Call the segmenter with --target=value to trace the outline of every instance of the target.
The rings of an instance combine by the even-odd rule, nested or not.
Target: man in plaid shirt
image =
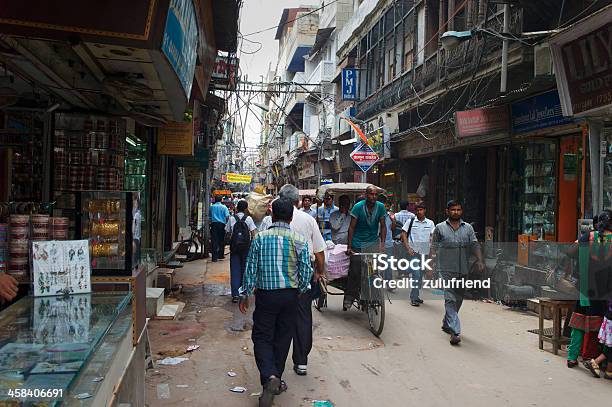
[[[258,233],[252,243],[247,259],[247,265],[240,291],[242,295],[239,306],[242,313],[246,313],[249,306],[248,297],[255,292],[256,302],[253,320],[252,340],[254,344],[254,353],[263,389],[259,402],[259,407],[268,407],[272,405],[274,396],[286,390],[286,384],[281,380],[297,320],[298,296],[309,290],[313,271],[307,242],[305,238],[291,230],[289,225],[293,216],[293,203],[289,200],[280,198],[272,203],[272,224],[268,230]]]

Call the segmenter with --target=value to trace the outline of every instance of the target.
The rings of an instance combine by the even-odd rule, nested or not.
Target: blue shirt
[[[275,222],[268,230],[258,233],[252,243],[247,258],[246,267],[240,294],[252,295],[255,288],[259,290],[274,290],[292,288],[296,288],[303,293],[309,290],[313,272],[307,240],[300,234],[292,231],[289,224],[282,222]]]
[[[366,248],[376,244],[379,240],[379,231],[380,219],[388,215],[385,206],[385,205],[377,201],[371,211],[367,209],[366,200],[362,200],[353,206],[351,212],[351,216],[357,220],[357,222],[353,236],[351,246],[357,248]]]
[[[317,214],[319,223],[321,226],[321,232],[323,236],[325,241],[332,240],[330,218],[331,214],[339,210],[339,208],[332,204],[329,208],[323,205],[317,209]]]
[[[217,202],[210,207],[210,215],[212,223],[216,222],[226,224],[228,218],[230,214],[228,208],[220,202]]]

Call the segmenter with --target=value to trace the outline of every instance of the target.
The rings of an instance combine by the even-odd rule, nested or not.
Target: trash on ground
[[[330,337],[323,337],[323,339],[327,340],[331,340],[334,338]]]
[[[232,392],[238,393],[242,393],[246,392],[247,389],[244,387],[237,386],[229,389]]]
[[[173,357],[168,357],[166,358],[158,361],[157,363],[163,365],[177,365],[185,361],[189,360],[189,358],[180,357],[176,357],[172,358]]]
[[[248,346],[247,348],[246,346],[241,349],[243,350],[248,350]]]
[[[104,377],[102,376],[98,377],[96,377],[91,381],[98,383],[98,382],[102,382],[104,379]]]
[[[175,386],[178,388],[186,388],[190,387],[188,385],[180,384]]]
[[[312,406],[315,407],[333,407],[333,403],[330,402],[332,401],[326,400],[313,400],[312,402]]]
[[[157,387],[157,395],[158,399],[169,399],[170,397],[170,391],[169,386],[166,382],[162,384],[158,384]]]
[[[251,393],[250,396],[255,397],[261,396],[261,392],[254,392],[256,393]]]
[[[194,342],[197,340],[193,338],[191,338],[187,340],[190,342]]]
[[[236,377],[237,375],[237,373],[232,371],[228,371],[227,374],[230,377]]]
[[[91,394],[87,393],[81,393],[76,395],[75,394],[75,399],[83,400],[84,399],[91,398],[92,396]]]
[[[200,348],[200,345],[190,345],[187,349],[186,351],[189,352],[191,352],[196,350]]]

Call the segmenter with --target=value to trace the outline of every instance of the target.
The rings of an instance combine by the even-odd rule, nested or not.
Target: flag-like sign
[[[351,158],[360,169],[364,172],[368,172],[371,168],[379,159],[378,154],[368,145],[362,142],[350,155]]]
[[[226,177],[228,183],[243,183],[250,184],[251,182],[252,176],[250,175],[232,173],[228,173],[227,172]]]

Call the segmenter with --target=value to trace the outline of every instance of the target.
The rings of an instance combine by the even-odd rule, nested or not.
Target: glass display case
[[[556,142],[537,142],[531,144],[517,146],[513,151],[513,168],[517,169],[511,175],[511,183],[512,203],[510,219],[510,225],[513,236],[517,236],[521,234],[534,235],[540,240],[556,240],[557,180],[557,162],[558,154]]]
[[[120,315],[125,315],[132,295],[127,292],[112,292],[38,298],[26,297],[18,301],[0,313],[0,400],[14,400],[7,391],[17,389],[57,389],[56,394],[46,398],[40,394],[26,397],[28,400],[42,402],[46,405],[57,405],[67,396],[70,386],[81,374],[88,361],[97,351],[99,345]]]
[[[87,191],[79,194],[79,201],[77,205],[81,212],[78,219],[79,223],[77,228],[80,232],[79,238],[89,240],[92,275],[97,276],[113,276],[122,275],[131,276],[133,270],[138,267],[140,258],[141,219],[138,192],[123,192]]]

